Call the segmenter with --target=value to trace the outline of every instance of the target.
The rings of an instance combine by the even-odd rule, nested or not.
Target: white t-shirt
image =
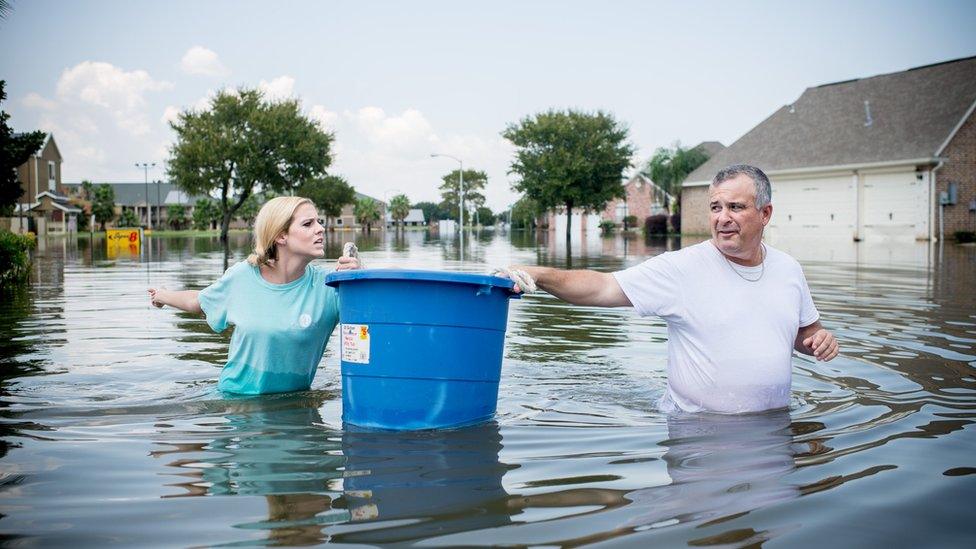
[[[690,247],[656,256],[637,266],[614,273],[616,280],[639,314],[660,316],[667,322],[669,338],[668,389],[660,404],[663,411],[739,413],[781,408],[789,405],[793,348],[798,329],[819,319],[800,265],[792,257],[769,246],[763,266],[745,267],[729,263],[710,240]],[[750,279],[761,278],[754,282],[744,280],[736,271]]]

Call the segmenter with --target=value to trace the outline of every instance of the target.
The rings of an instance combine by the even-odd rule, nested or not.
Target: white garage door
[[[796,180],[772,181],[772,194],[773,214],[768,228],[771,236],[821,236],[853,238],[856,228],[856,194],[852,175],[845,176]]]
[[[929,205],[929,195],[927,187],[922,180],[917,179],[915,172],[863,175],[864,224],[864,238],[928,239],[929,235],[928,219]]]

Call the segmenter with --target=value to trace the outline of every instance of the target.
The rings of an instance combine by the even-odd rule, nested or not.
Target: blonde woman
[[[314,206],[309,199],[298,197],[278,197],[267,202],[258,213],[254,229],[254,252],[246,260],[229,268],[220,279],[201,291],[174,291],[152,288],[148,290],[152,305],[160,308],[167,305],[189,312],[203,313],[212,329],[219,333],[232,323],[235,327],[230,346],[228,360],[220,375],[218,389],[229,393],[258,394],[305,390],[309,388],[329,338],[338,321],[338,298],[334,289],[325,285],[326,271],[309,263],[324,256],[324,231]],[[359,261],[353,257],[340,257],[337,270],[358,269]]]

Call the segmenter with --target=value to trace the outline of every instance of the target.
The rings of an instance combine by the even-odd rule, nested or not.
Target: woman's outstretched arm
[[[203,313],[199,301],[199,291],[194,290],[174,291],[163,289],[149,288],[148,291],[150,298],[151,304],[157,308],[161,308],[166,305],[191,313]]]

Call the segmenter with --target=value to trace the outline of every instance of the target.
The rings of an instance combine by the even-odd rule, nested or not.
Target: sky
[[[515,149],[500,135],[508,125],[549,109],[603,110],[629,128],[636,170],[660,147],[716,140],[728,146],[783,105],[791,103],[808,87],[891,72],[976,55],[976,0],[799,2],[509,1],[480,2],[436,1],[391,2],[93,1],[9,0],[13,11],[0,22],[0,79],[6,79],[8,98],[2,106],[16,131],[42,130],[53,133],[63,155],[63,181],[143,182],[144,172],[134,163],[157,162],[148,178],[167,180],[165,166],[175,135],[168,124],[182,109],[204,109],[217,90],[250,87],[261,89],[269,99],[298,98],[305,114],[335,136],[331,173],[345,177],[358,191],[382,200],[403,192],[413,201],[439,201],[440,178],[458,166],[449,158],[431,158],[432,153],[448,154],[488,174],[487,205],[498,212],[517,200],[509,171]]]

